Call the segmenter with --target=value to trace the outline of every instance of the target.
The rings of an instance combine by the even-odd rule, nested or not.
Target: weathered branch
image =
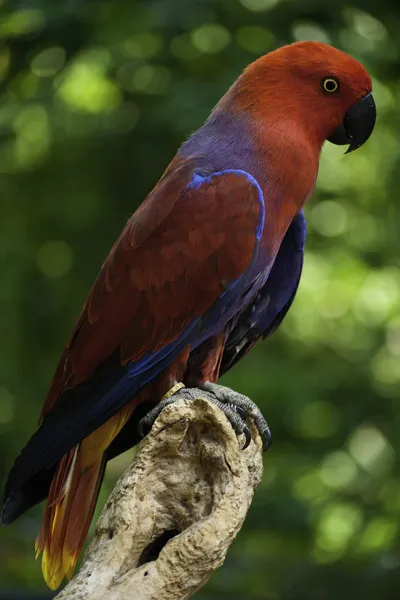
[[[97,524],[94,538],[86,554],[80,571],[58,596],[58,600],[185,600],[205,584],[214,570],[223,563],[229,546],[239,531],[262,475],[261,440],[255,428],[250,424],[253,440],[247,449],[242,451],[236,435],[222,411],[205,398],[207,394],[198,390],[185,390],[182,399],[164,409],[155,423],[149,435],[143,440],[131,465],[117,483],[104,508]],[[189,392],[194,400],[183,399]]]

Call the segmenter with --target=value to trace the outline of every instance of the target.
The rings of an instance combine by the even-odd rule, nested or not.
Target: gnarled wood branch
[[[157,419],[149,435],[141,442],[133,462],[117,483],[106,504],[97,523],[94,538],[85,556],[82,567],[73,579],[58,596],[56,600],[183,600],[188,598],[206,583],[213,571],[223,563],[229,546],[239,531],[262,475],[262,442],[252,423],[249,424],[253,440],[245,451],[241,450],[242,440],[237,437],[222,411],[207,399],[207,394],[199,390],[185,390],[177,395],[177,402],[166,407]]]

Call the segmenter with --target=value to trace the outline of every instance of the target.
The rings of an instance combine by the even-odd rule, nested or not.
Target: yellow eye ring
[[[336,79],[332,77],[327,77],[329,78],[325,78],[322,82],[322,86],[324,90],[325,91],[329,93],[333,93],[337,91],[339,88],[339,83]]]

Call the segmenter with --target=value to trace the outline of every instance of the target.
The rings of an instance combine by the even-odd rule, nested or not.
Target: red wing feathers
[[[58,367],[43,413],[47,412],[65,386],[74,386],[83,381],[113,352],[120,346],[122,363],[134,361],[176,340],[192,320],[206,311],[222,293],[227,282],[234,280],[244,273],[252,257],[256,240],[256,229],[260,221],[261,209],[256,188],[247,178],[233,172],[211,177],[198,186],[188,187],[193,175],[193,167],[182,167],[161,180],[153,192],[128,222],[106,261],[91,291],[75,330]]]

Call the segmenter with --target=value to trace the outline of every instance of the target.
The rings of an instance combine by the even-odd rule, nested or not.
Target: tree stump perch
[[[56,600],[186,600],[205,584],[215,569],[222,565],[230,545],[240,529],[262,475],[262,443],[258,432],[250,421],[249,426],[253,439],[246,450],[241,449],[245,436],[237,437],[226,417],[220,409],[207,399],[207,392],[184,389],[176,395],[178,400],[164,409],[155,422],[151,431],[139,445],[135,458],[117,483],[99,518],[93,539],[86,553],[80,570],[64,589],[57,595]]]

